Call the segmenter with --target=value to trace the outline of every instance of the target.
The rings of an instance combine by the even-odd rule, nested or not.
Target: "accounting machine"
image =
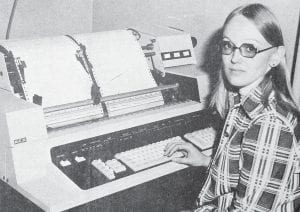
[[[198,130],[200,118],[199,111],[203,109],[203,103],[183,98],[180,92],[178,83],[158,84],[153,77],[140,45],[128,30],[112,31],[44,38],[0,41],[0,173],[1,179],[45,211],[63,211],[112,194],[165,175],[186,168],[186,166],[170,162],[170,158],[163,157],[163,149],[167,143],[177,141],[183,142],[183,135]],[[179,153],[176,157],[184,156]]]

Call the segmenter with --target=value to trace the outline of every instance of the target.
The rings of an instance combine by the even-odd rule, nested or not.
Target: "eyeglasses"
[[[229,55],[233,53],[235,49],[239,49],[240,54],[244,57],[248,58],[252,58],[256,56],[256,54],[266,51],[275,47],[276,46],[272,46],[268,48],[260,50],[256,50],[258,49],[252,44],[245,43],[243,44],[239,47],[237,47],[230,41],[222,40],[219,45],[221,50],[221,53],[224,55]]]

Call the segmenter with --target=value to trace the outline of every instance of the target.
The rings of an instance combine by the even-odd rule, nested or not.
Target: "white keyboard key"
[[[76,162],[80,163],[81,162],[86,161],[86,159],[82,156],[75,156],[75,158],[74,158]]]
[[[110,167],[115,173],[120,173],[126,171],[126,166],[125,166],[118,161],[119,160],[113,159],[111,160],[106,161],[106,165]]]
[[[91,164],[104,175],[110,180],[111,180],[115,179],[115,175],[113,170],[108,166],[100,159],[96,160],[93,160]]]
[[[66,159],[67,160],[62,160],[59,162],[62,167],[70,166],[71,164],[71,162],[70,161]]]

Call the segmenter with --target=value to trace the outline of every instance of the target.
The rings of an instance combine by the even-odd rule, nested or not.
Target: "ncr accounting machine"
[[[141,47],[132,34],[126,30],[113,31],[23,40],[6,40],[0,42],[0,173],[1,179],[45,211],[61,211],[69,209],[185,168],[186,166],[173,163],[162,156],[162,149],[167,142],[182,141],[182,135],[198,129],[200,117],[199,112],[204,106],[199,102],[178,98],[178,84],[158,85],[154,80]],[[148,150],[155,160],[139,163]],[[145,146],[153,145],[149,151]]]

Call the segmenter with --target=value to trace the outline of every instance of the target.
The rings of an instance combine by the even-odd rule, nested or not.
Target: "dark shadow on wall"
[[[202,61],[199,68],[203,71],[207,73],[209,77],[209,83],[210,87],[209,88],[210,92],[208,96],[207,103],[208,104],[209,104],[211,97],[212,92],[215,88],[217,84],[222,64],[222,56],[219,48],[219,44],[222,39],[222,30],[221,28],[215,31],[214,31],[207,41],[203,51],[202,57],[200,61]],[[215,153],[216,147],[218,146],[222,130],[224,123],[224,121],[219,114],[215,109],[216,108],[210,108],[211,113],[212,115],[211,122],[210,122],[212,127],[217,130],[217,133],[216,138],[214,143],[215,149],[214,147],[213,156]]]
[[[221,70],[222,62],[221,53],[218,46],[219,43],[222,39],[222,29],[218,29],[210,36],[204,48],[203,55],[200,61],[204,61],[200,64],[200,69],[205,72],[209,75],[210,85],[210,92],[211,90],[212,92],[215,87],[217,82],[218,82],[219,74],[220,68]]]

